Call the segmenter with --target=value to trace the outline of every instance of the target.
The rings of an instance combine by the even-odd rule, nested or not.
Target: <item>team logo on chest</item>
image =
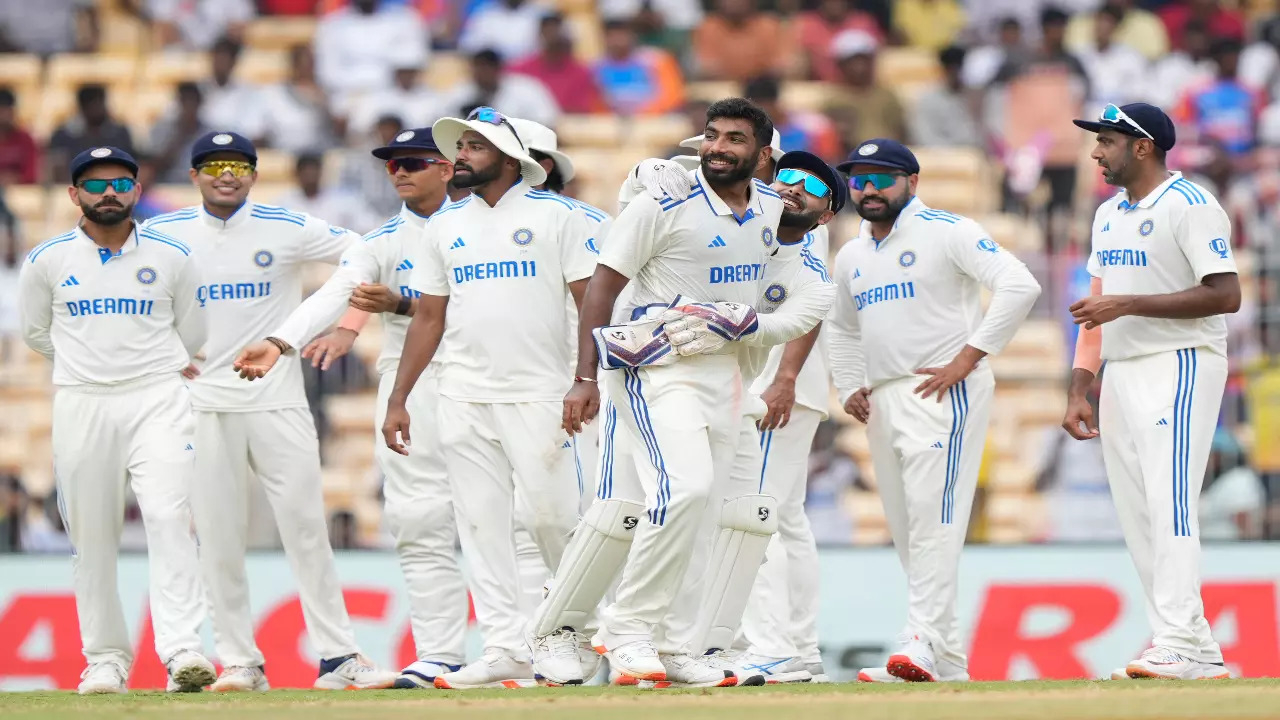
[[[255,253],[254,258],[255,264],[263,268],[271,266],[274,261],[273,255],[270,251],[262,250]]]
[[[532,231],[526,228],[522,228],[517,230],[513,233],[512,240],[516,245],[523,247],[529,245],[534,240],[534,235]]]
[[[910,267],[915,264],[917,257],[915,252],[910,250],[905,250],[899,257],[898,261],[901,267],[906,268]]]
[[[1141,223],[1139,227],[1139,232],[1141,236],[1149,236],[1153,231],[1154,227],[1154,223],[1152,219],[1148,218]]]
[[[780,284],[775,283],[770,285],[766,290],[764,294],[765,299],[772,303],[780,303],[784,301],[787,295],[785,287]]]
[[[767,247],[772,247],[774,240],[774,232],[769,226],[765,226],[762,230],[761,235],[762,242]]]
[[[144,285],[151,285],[157,280],[157,272],[152,267],[142,267],[137,272],[135,276],[138,282]]]

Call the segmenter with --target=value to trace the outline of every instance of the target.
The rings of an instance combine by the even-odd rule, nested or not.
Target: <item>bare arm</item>
[[[586,294],[587,288],[590,281],[589,278],[568,283],[568,287],[573,298],[576,307],[579,313],[581,313]]]
[[[1238,276],[1234,273],[1217,273],[1204,277],[1200,285],[1173,293],[1145,295],[1092,295],[1073,304],[1070,309],[1075,323],[1090,329],[1124,316],[1136,316],[1175,319],[1194,319],[1235,312],[1240,308],[1241,296]]]
[[[418,308],[409,325],[401,358],[394,385],[389,400],[391,404],[403,405],[420,376],[429,364],[437,350],[443,334],[449,296],[424,295],[419,298]]]
[[[609,324],[614,305],[618,297],[629,281],[627,277],[605,265],[598,265],[585,288],[585,292],[579,304],[579,350],[577,366],[575,373],[578,377],[595,378],[599,359],[596,345],[592,334],[592,330]]]

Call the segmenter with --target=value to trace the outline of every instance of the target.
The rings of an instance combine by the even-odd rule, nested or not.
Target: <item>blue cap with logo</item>
[[[371,152],[377,159],[389,160],[397,150],[415,150],[441,152],[439,148],[434,141],[431,128],[414,128],[405,130],[397,135],[390,144],[375,149]]]
[[[75,156],[70,163],[70,172],[72,185],[76,183],[82,173],[90,167],[101,164],[115,164],[127,167],[135,178],[138,171],[138,163],[129,153],[119,148],[110,146],[103,146],[85,150]]]
[[[1104,129],[1112,130],[1131,137],[1150,139],[1158,147],[1166,151],[1172,149],[1176,142],[1176,133],[1174,123],[1159,107],[1146,103],[1139,102],[1118,106],[1111,104],[1106,105],[1097,121],[1092,121],[1077,119],[1072,121],[1076,126],[1094,133]]]
[[[895,140],[884,138],[875,138],[863,142],[849,155],[847,160],[836,167],[847,174],[854,166],[861,165],[876,166],[899,170],[911,174],[918,174],[920,170],[919,162],[911,151],[903,144]]]
[[[791,151],[782,155],[777,162],[777,170],[794,169],[802,170],[817,178],[827,185],[832,193],[831,208],[833,212],[839,213],[847,202],[848,194],[847,185],[836,170],[817,156],[811,153],[803,151]]]
[[[192,167],[198,167],[208,156],[218,153],[234,153],[244,156],[252,163],[256,165],[258,158],[255,147],[249,139],[235,132],[216,131],[205,134],[196,140],[192,148],[191,163]]]

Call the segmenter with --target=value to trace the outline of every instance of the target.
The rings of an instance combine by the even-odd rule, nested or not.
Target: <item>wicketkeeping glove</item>
[[[632,186],[638,192],[646,193],[655,200],[661,200],[666,197],[681,200],[687,199],[692,190],[692,180],[686,170],[675,162],[657,159],[649,159],[641,162],[632,177]]]
[[[757,312],[751,306],[729,302],[675,304],[661,315],[665,334],[680,355],[712,354],[723,348],[726,343],[736,341],[755,332],[758,328]]]
[[[597,328],[592,331],[597,348],[600,368],[606,370],[633,367],[659,366],[673,363],[680,357],[673,349],[668,338],[664,333],[662,319],[654,317],[641,319],[628,323]]]

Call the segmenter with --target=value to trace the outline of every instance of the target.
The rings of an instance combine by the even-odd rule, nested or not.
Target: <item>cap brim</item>
[[[573,163],[567,155],[557,150],[549,150],[538,148],[533,148],[551,157],[554,163],[555,168],[559,171],[562,181],[566,183],[572,180],[576,173]]]
[[[684,139],[679,144],[680,147],[697,150],[699,149],[704,138],[703,134],[696,136]]]
[[[458,141],[467,130],[474,131],[489,140],[500,152],[516,159],[521,164],[521,177],[531,185],[540,185],[546,181],[547,174],[544,168],[527,153],[511,128],[488,123],[469,121],[453,118],[441,118],[432,125],[432,135],[442,154],[451,162],[455,162],[457,154],[456,146]]]
[[[903,167],[899,164],[883,160],[867,159],[860,159],[856,160],[848,160],[837,165],[836,168],[842,172],[848,173],[854,167],[858,165],[867,165],[898,170],[903,172],[912,173],[909,169]]]
[[[208,151],[192,156],[191,163],[192,167],[194,168],[201,164],[205,159],[215,154],[222,153],[232,153],[247,158],[252,164],[257,165],[258,158],[256,154],[247,153],[233,148],[220,148]]]
[[[119,165],[127,168],[133,173],[136,179],[139,169],[138,164],[131,160],[118,156],[108,156],[101,158],[94,158],[86,162],[79,167],[73,180],[84,174],[89,168],[100,165],[109,164]]]
[[[1128,136],[1142,138],[1146,139],[1146,136],[1139,132],[1135,129],[1119,123],[1114,124],[1100,121],[1094,121],[1079,119],[1075,119],[1071,122],[1076,126],[1087,131],[1096,133],[1102,130],[1111,130]]]
[[[396,151],[403,150],[410,150],[422,152],[435,152],[443,154],[443,151],[439,148],[434,146],[426,147],[406,145],[392,145],[374,149],[371,153],[374,157],[384,160],[391,159]]]

